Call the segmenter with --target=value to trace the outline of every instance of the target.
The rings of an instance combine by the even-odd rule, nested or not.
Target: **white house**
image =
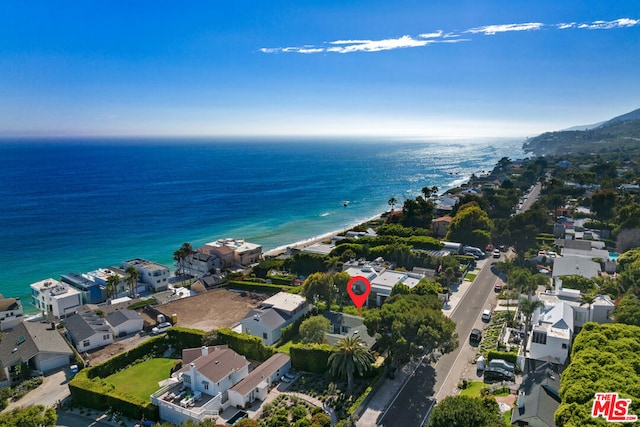
[[[367,306],[373,305],[378,306],[382,305],[386,299],[390,296],[392,288],[397,284],[402,283],[411,288],[417,285],[420,280],[424,276],[418,273],[402,272],[387,269],[381,266],[375,265],[369,263],[365,263],[361,265],[345,264],[347,273],[352,277],[361,276],[369,280],[371,286],[371,290],[367,302]]]
[[[257,399],[262,400],[266,398],[269,388],[277,379],[288,371],[290,366],[290,357],[279,352],[249,372],[249,362],[242,356],[225,346],[220,346],[186,349],[182,351],[183,368],[173,374],[171,379],[160,382],[165,385],[151,396],[151,400],[159,409],[161,419],[176,424],[184,423],[190,419],[197,422],[216,416],[222,411],[231,406],[239,406],[244,407]]]
[[[188,255],[184,262],[186,273],[197,278],[205,276],[215,272],[215,268],[220,268],[220,263],[216,264],[217,259],[214,255],[198,250]]]
[[[86,313],[78,313],[70,316],[63,322],[68,336],[73,344],[80,353],[103,347],[109,344],[113,343],[113,335],[110,326],[96,314],[92,312]]]
[[[229,389],[229,398],[231,405],[238,407],[245,407],[252,404],[256,399],[264,401],[268,395],[269,387],[285,374],[289,371],[291,364],[290,357],[283,353],[276,353],[257,367],[238,383]]]
[[[140,274],[139,278],[139,282],[146,284],[149,289],[156,292],[163,291],[168,289],[168,281],[170,274],[170,269],[163,265],[147,260],[139,258],[132,259],[122,262],[121,267],[124,271],[130,266],[134,266]]]
[[[304,297],[298,295],[280,292],[262,302],[260,307],[249,312],[241,322],[242,332],[244,333],[262,338],[265,345],[272,345],[280,339],[283,328],[294,322],[308,311],[309,307]]]
[[[63,319],[68,315],[74,313],[82,304],[82,293],[76,289],[51,278],[30,284],[31,290],[32,304],[46,315],[52,316],[58,319]]]
[[[557,304],[536,312],[533,321],[531,334],[529,336],[529,357],[538,360],[544,360],[563,365],[566,361],[570,353],[570,347],[574,329],[573,324],[573,310],[571,306],[563,301]]]
[[[124,336],[142,331],[144,320],[135,310],[122,309],[124,310],[117,310],[106,316],[106,321],[112,327],[114,337],[119,337]]]
[[[23,320],[23,308],[19,299],[15,298],[6,298],[0,294],[0,331],[3,331],[12,328]]]

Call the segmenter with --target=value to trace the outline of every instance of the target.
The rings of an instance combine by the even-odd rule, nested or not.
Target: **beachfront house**
[[[106,286],[100,284],[81,275],[74,273],[69,273],[67,274],[61,275],[61,282],[65,283],[78,290],[82,293],[82,300],[83,304],[99,304],[107,300],[107,293]]]
[[[96,314],[92,312],[75,313],[64,320],[64,324],[68,337],[72,343],[80,353],[90,351],[107,345],[113,343],[113,334],[110,326]]]
[[[138,287],[135,291],[135,293],[143,292],[145,289],[152,290],[155,292],[163,291],[168,289],[168,281],[170,274],[170,269],[164,265],[140,258],[135,258],[121,263],[121,268],[125,271],[128,267],[133,266],[138,271],[139,275],[138,282],[144,285]]]
[[[215,266],[217,258],[209,253],[200,250],[196,250],[187,256],[184,262],[185,272],[196,278],[200,278],[215,272],[216,268],[220,268],[220,265]]]
[[[57,330],[47,322],[22,322],[15,325],[12,329],[5,331],[4,335],[0,341],[0,387],[6,387],[14,384],[19,378],[25,368],[31,371],[36,371],[45,373],[68,365],[73,358],[73,352]]]
[[[82,295],[80,291],[54,279],[49,278],[30,285],[31,291],[31,302],[33,306],[40,310],[42,314],[50,318],[62,319],[75,312],[82,304]]]
[[[219,260],[214,262],[215,268],[227,268],[234,265],[238,265],[243,267],[251,265],[259,262],[262,256],[262,246],[257,244],[247,242],[243,239],[228,238],[224,239],[220,239],[214,242],[207,243],[204,247],[198,250],[214,256]]]
[[[198,422],[217,415],[229,406],[244,407],[257,400],[265,400],[270,386],[290,369],[290,357],[282,353],[277,353],[249,373],[250,362],[225,345],[186,349],[182,351],[183,368],[173,374],[171,378],[162,382],[163,386],[151,396],[151,401],[160,408],[160,419],[176,424],[180,424],[190,420]]]
[[[241,322],[242,332],[251,335],[261,338],[266,345],[272,345],[280,339],[283,328],[294,322],[309,310],[309,306],[304,297],[298,295],[281,292],[262,302],[259,307],[249,312]]]
[[[136,333],[142,330],[144,322],[143,318],[134,310],[123,309],[121,310],[117,310],[107,315],[105,319],[112,329],[114,337],[120,337]]]
[[[100,268],[96,270],[82,274],[82,276],[105,287],[107,290],[108,297],[115,298],[122,296],[126,296],[128,293],[128,286],[126,282],[126,277],[127,275],[124,270],[116,267],[111,267],[107,268]],[[115,289],[111,290],[107,288],[107,281],[109,277],[114,275],[118,277],[119,281]]]
[[[19,298],[6,298],[0,294],[0,331],[3,331],[12,328],[17,324],[23,321],[23,308]]]

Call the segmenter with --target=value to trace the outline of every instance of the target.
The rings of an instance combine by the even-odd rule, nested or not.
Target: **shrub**
[[[518,357],[516,353],[509,352],[495,351],[493,350],[488,352],[487,357],[487,361],[489,361],[495,359],[502,359],[508,362],[516,364],[517,362],[517,357]]]
[[[167,331],[168,340],[172,347],[180,351],[187,348],[201,347],[205,333],[205,332],[201,330],[181,327],[173,327]]]
[[[328,360],[331,354],[336,351],[334,347],[326,344],[314,344],[310,345],[306,344],[293,344],[290,348],[291,363],[293,368],[302,371],[317,373],[323,373],[327,372]]]

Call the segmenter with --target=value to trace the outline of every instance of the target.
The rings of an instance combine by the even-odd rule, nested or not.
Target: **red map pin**
[[[347,285],[347,291],[351,299],[357,308],[360,310],[365,303],[367,299],[371,289],[371,285],[368,279],[362,276],[353,276],[349,281]],[[356,284],[357,291],[353,289]]]

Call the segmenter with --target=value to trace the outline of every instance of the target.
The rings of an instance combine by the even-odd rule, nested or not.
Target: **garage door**
[[[52,354],[40,353],[36,358],[36,365],[39,371],[45,372],[65,366],[69,365],[69,355]]]

